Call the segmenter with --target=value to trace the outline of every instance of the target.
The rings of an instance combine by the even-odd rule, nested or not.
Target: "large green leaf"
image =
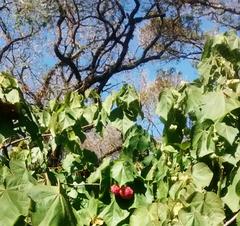
[[[215,92],[209,92],[202,97],[201,103],[198,108],[199,110],[196,115],[200,123],[208,119],[215,121],[220,120],[229,113],[235,109],[240,108],[240,103],[237,99],[237,97],[231,97],[225,96],[224,92],[222,91],[219,91]]]
[[[172,109],[174,102],[174,97],[171,90],[165,90],[160,94],[159,98],[159,102],[157,103],[156,114],[160,116],[161,119],[165,122],[166,122],[168,118],[168,114],[171,109]]]
[[[61,130],[63,130],[69,127],[74,125],[76,123],[76,119],[74,117],[72,113],[71,115],[71,113],[67,111],[63,111],[62,113],[61,111],[58,117],[59,117],[59,122],[58,122],[60,126]]]
[[[103,109],[105,110],[108,115],[110,114],[111,110],[116,99],[117,95],[116,93],[112,93],[112,94],[108,96],[102,104]]]
[[[100,201],[98,199],[90,198],[87,205],[86,204],[85,208],[80,209],[76,214],[78,219],[78,223],[82,223],[82,225],[90,225],[92,223],[93,225],[95,218],[96,220],[98,219],[97,216],[98,208]]]
[[[198,192],[197,192],[192,195],[188,201],[188,202],[191,206],[188,208],[184,208],[179,211],[179,221],[180,221],[178,225],[191,226],[219,226],[223,225],[223,221],[225,217],[224,211],[223,204],[221,200],[215,193],[211,192],[206,192],[205,194]]]
[[[192,198],[191,203],[191,205],[190,203],[191,208],[196,210],[197,211],[198,211],[203,215],[208,217],[209,224],[208,225],[214,226],[221,225],[221,224],[225,218],[224,208],[223,203],[219,197],[213,192],[206,192],[205,194],[197,192]]]
[[[186,103],[186,110],[185,108],[186,113],[190,113],[198,111],[199,113],[199,107],[201,104],[203,93],[203,88],[195,87],[197,86],[190,85],[186,90],[186,98],[187,96]]]
[[[16,89],[12,89],[11,91],[6,94],[5,93],[5,97],[7,101],[8,102],[12,104],[14,104],[20,102],[20,100],[19,91]]]
[[[214,121],[221,118],[225,115],[225,100],[223,92],[219,91],[220,92],[210,92],[203,96],[202,101],[202,106],[198,106],[201,108],[201,111],[199,115],[199,120],[202,121],[207,120],[205,119],[210,119],[213,121]],[[213,107],[216,105],[217,102],[217,107]]]
[[[45,110],[43,111],[39,114],[39,122],[42,127],[49,127],[50,119],[51,121],[51,116],[49,112]]]
[[[1,73],[0,74],[0,101],[3,102],[7,102],[13,104],[19,103],[21,98],[20,97],[20,93],[17,81],[14,77],[7,73],[3,72]]]
[[[224,123],[217,123],[215,126],[217,133],[224,138],[232,145],[233,141],[234,143],[235,138],[239,132],[239,130],[238,129],[231,126],[229,126]]]
[[[131,204],[131,209],[134,208],[134,209],[139,208],[143,206],[145,206],[149,204],[151,204],[152,200],[152,199],[145,196],[146,195],[136,193],[134,196],[134,201],[132,205]]]
[[[31,180],[33,182],[35,181],[31,177],[26,169],[24,162],[18,161],[10,161],[10,170],[6,167],[2,167],[0,173],[0,183],[1,181],[0,188],[0,225],[9,226],[14,225],[20,216],[26,216],[29,214],[30,204],[30,199],[27,195],[27,192],[32,186]]]
[[[112,126],[118,129],[125,134],[135,123],[135,119],[133,118],[128,117],[125,113],[121,108],[117,108],[113,110],[110,115],[109,118],[111,126]]]
[[[1,208],[0,215],[0,225],[9,226],[10,226],[14,225],[20,216],[27,216],[29,212],[30,204],[30,200],[26,193],[22,191],[16,190],[18,189],[13,189],[10,187],[5,187],[2,185],[0,185],[0,210]]]
[[[36,204],[36,206],[32,214],[32,222],[33,226],[65,226],[67,225],[72,226],[76,226],[76,219],[73,212],[72,208],[60,186],[52,186],[36,185],[29,191],[29,195]]]
[[[123,145],[125,149],[127,149],[128,154],[132,157],[132,155],[136,149],[139,152],[145,151],[148,147],[149,148],[151,141],[149,134],[145,131],[139,126],[135,126],[131,128],[126,135],[125,141],[124,141]]]
[[[213,177],[213,173],[205,163],[200,162],[196,164],[192,167],[192,175],[193,181],[196,186],[200,188],[208,187]]]
[[[98,218],[103,219],[107,226],[114,226],[118,225],[118,223],[122,221],[128,217],[129,213],[127,210],[125,210],[121,209],[115,199],[113,199],[111,203],[103,209],[103,210],[98,216]]]
[[[235,175],[232,182],[228,187],[228,189],[227,193],[222,199],[232,211],[233,212],[235,212],[239,210],[240,208],[240,198],[237,188],[238,188],[238,184],[240,180],[240,167],[235,174]]]
[[[127,85],[124,85],[118,93],[116,99],[116,103],[117,107],[121,109],[124,113],[127,116],[133,120],[131,121],[135,121],[136,120],[138,115],[142,115],[142,113],[140,99],[139,95],[134,87],[126,84]]]
[[[185,210],[180,210],[179,213],[179,224],[176,225],[181,226],[204,226],[208,225],[209,226],[209,222],[207,217],[206,216],[202,216],[198,211],[193,211],[189,212]]]
[[[212,138],[212,133],[213,135],[212,128],[211,126],[209,129],[204,128],[203,125],[204,124],[199,124],[195,126],[192,142],[192,146],[198,156],[201,157],[214,153],[215,149],[215,144]]]
[[[119,160],[115,162],[111,169],[111,172],[112,178],[116,180],[119,184],[119,185],[123,185],[127,183],[127,182],[131,182],[134,180],[136,172],[134,166],[130,161]]]
[[[81,156],[77,154],[72,153],[68,153],[62,162],[62,166],[64,170],[70,174],[72,169],[75,165],[74,166],[74,162],[78,162],[82,161],[80,159]]]
[[[167,219],[169,214],[169,210],[167,205],[160,203],[151,203],[153,204],[143,206],[135,210],[133,214],[132,214],[130,218],[130,222],[129,226],[134,226],[138,225],[145,226],[158,226],[165,225],[164,223]]]

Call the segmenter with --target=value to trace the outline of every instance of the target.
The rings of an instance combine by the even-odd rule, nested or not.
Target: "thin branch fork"
[[[65,16],[62,14],[61,14],[57,22],[56,32],[57,34],[57,39],[55,43],[54,44],[54,51],[56,55],[60,60],[61,61],[65,64],[69,66],[74,74],[79,83],[81,82],[81,77],[77,67],[74,63],[72,59],[69,57],[65,57],[61,52],[59,48],[62,40],[62,33],[61,26],[63,23],[65,19]]]
[[[16,43],[24,40],[31,37],[32,35],[32,31],[31,33],[25,36],[17,38],[13,40],[12,40],[0,50],[0,63],[1,61],[3,56],[5,52],[7,52],[10,48],[12,46]]]

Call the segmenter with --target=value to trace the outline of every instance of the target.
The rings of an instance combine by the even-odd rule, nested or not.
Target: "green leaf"
[[[205,59],[210,57],[213,43],[213,39],[208,37],[208,38],[204,46],[204,49],[202,53],[201,60],[202,61]]]
[[[134,153],[134,150],[137,150],[138,152],[142,152],[149,148],[151,140],[149,134],[145,131],[139,126],[135,126],[131,128],[126,135],[125,141],[124,141],[123,145],[127,150],[128,151],[130,156]]]
[[[5,97],[7,101],[8,102],[12,104],[18,103],[20,102],[20,98],[19,93],[17,89],[12,89],[11,91],[6,94],[5,93]]]
[[[223,204],[221,200],[215,193],[211,192],[207,192],[204,194],[199,192],[195,192],[190,198],[188,201],[189,205],[190,203],[190,208],[184,208],[179,211],[179,225],[194,226],[207,226],[205,225],[213,226],[218,226],[223,225],[223,221],[225,217],[224,211]]]
[[[235,31],[231,30],[232,31],[225,32],[224,34],[220,34],[213,37],[213,47],[220,45],[225,45],[232,50],[236,50],[235,49],[239,50],[240,42],[240,40]]]
[[[90,223],[94,220],[92,219],[97,219],[97,215],[99,204],[100,203],[98,199],[90,198],[86,206],[78,211],[77,214],[78,217],[80,222],[84,225],[90,225]]]
[[[31,149],[31,163],[37,163],[42,164],[44,161],[44,155],[42,151],[39,147],[35,147]]]
[[[218,91],[220,92],[210,92],[203,96],[202,101],[202,106],[200,106],[202,110],[201,109],[199,120],[202,121],[207,120],[205,119],[210,119],[213,121],[214,121],[221,118],[225,115],[225,100],[224,95],[222,91]],[[217,107],[212,107],[216,105],[217,102]]]
[[[196,186],[200,188],[208,187],[213,177],[213,173],[205,163],[200,162],[196,164],[192,167],[192,175],[193,181]]]
[[[61,130],[62,131],[67,128],[73,126],[76,122],[76,120],[73,115],[69,112],[63,111],[62,113],[61,111],[58,117],[59,117],[59,122],[58,122],[60,126]]]
[[[10,163],[11,176],[6,177],[5,180],[6,186],[9,187],[19,190],[24,190],[26,191],[30,189],[34,185],[32,184],[36,184],[36,182],[34,178],[30,175],[30,173],[26,167],[25,162],[20,160],[11,160]]]
[[[83,117],[86,119],[89,124],[93,123],[93,122],[96,117],[97,112],[98,114],[99,108],[98,110],[98,105],[94,104],[95,105],[91,105],[84,109]]]
[[[239,132],[238,129],[231,126],[229,126],[224,123],[217,123],[215,126],[216,132],[221,136],[224,138],[232,145],[235,139],[235,138]]]
[[[226,105],[225,111],[225,115],[236,109],[240,108],[240,100],[239,102],[238,97],[234,98],[230,97],[225,97]]]
[[[131,210],[133,207],[134,209],[139,208],[143,206],[145,206],[149,204],[151,204],[151,202],[152,200],[147,199],[147,197],[145,195],[136,193],[134,196],[134,202],[131,206]]]
[[[200,80],[203,85],[207,85],[210,79],[211,78],[213,77],[212,72],[212,58],[214,57],[210,56],[209,59],[204,59],[199,63],[197,68],[200,76]]]
[[[4,87],[5,88],[18,88],[18,84],[16,79],[13,76],[6,72],[1,72],[0,75],[0,86]]]
[[[209,222],[207,217],[203,216],[197,211],[187,212],[189,211],[184,210],[180,210],[178,214],[179,214],[179,226],[181,225],[184,226],[204,226],[209,225]]]
[[[111,159],[109,158],[105,158],[100,166],[92,173],[91,174],[88,178],[88,180],[87,178],[88,183],[94,183],[98,181],[99,179],[101,182],[102,178],[102,172],[106,170],[108,167],[109,169]]]
[[[116,99],[117,95],[116,93],[112,93],[112,94],[108,96],[102,104],[103,109],[107,112],[108,116],[110,114],[111,110]]]
[[[190,206],[192,207],[190,208],[200,212],[203,216],[207,216],[208,218],[208,225],[215,226],[217,226],[223,223],[224,217],[225,219],[224,208],[223,203],[219,197],[213,192],[206,192],[205,194],[197,192],[193,197],[192,197]]]
[[[135,177],[135,170],[134,165],[131,163],[132,162],[119,160],[115,162],[111,169],[111,174],[113,179],[114,179],[118,182],[120,186],[133,181]]]
[[[107,226],[115,226],[120,222],[127,218],[129,214],[130,213],[126,210],[121,209],[117,203],[115,199],[113,199],[111,203],[103,209],[103,210],[98,216],[98,217],[103,219]]]
[[[164,222],[168,217],[169,213],[169,210],[167,205],[166,204],[158,203],[153,203],[149,205],[145,205],[139,208],[137,208],[131,216],[130,218],[130,222],[129,226],[134,226],[138,225],[145,226],[158,226],[165,225]]]
[[[109,117],[110,123],[110,125],[118,129],[125,134],[135,123],[135,119],[130,118],[119,108],[115,108],[111,113]]]
[[[186,91],[187,100],[186,98],[186,107],[185,112],[188,113],[199,111],[199,107],[201,104],[203,93],[203,89],[192,85],[189,85]]]
[[[171,90],[165,90],[160,94],[159,98],[159,102],[157,104],[156,113],[165,123],[168,119],[168,114],[171,109],[172,109],[174,102],[174,98]]]
[[[39,120],[40,125],[43,127],[48,127],[51,119],[51,116],[49,112],[44,110],[44,111],[40,113]]]
[[[236,220],[237,225],[235,226],[240,226],[240,214],[238,213]]]
[[[163,200],[161,199],[167,198],[169,191],[169,185],[165,182],[163,180],[159,180],[157,184],[158,187],[156,196],[158,200]]]
[[[240,180],[239,180],[236,185],[236,189],[234,190],[236,190],[236,194],[240,197]]]
[[[228,186],[227,191],[227,193],[222,199],[227,206],[231,209],[232,212],[235,212],[239,210],[240,208],[240,199],[238,191],[239,186],[238,185],[240,184],[238,184],[240,180],[240,167],[235,174],[232,183]]]
[[[27,171],[24,162],[16,160],[14,161],[10,161],[10,170],[6,167],[2,167],[0,173],[0,210],[1,208],[0,215],[0,225],[4,225],[9,226],[14,225],[20,216],[26,216],[29,214],[30,204],[30,200],[26,193],[32,186],[31,180],[33,180]]]
[[[36,204],[35,210],[32,214],[32,222],[33,226],[51,226],[55,225],[60,226],[65,226],[67,225],[72,226],[76,226],[76,219],[73,213],[72,207],[68,201],[65,197],[59,185],[58,187],[52,186],[36,185],[29,191],[29,195],[33,200]]]
[[[29,211],[30,205],[30,200],[27,195],[27,194],[21,191],[15,190],[10,189],[12,188],[7,188],[2,185],[0,185],[0,209],[1,207],[0,216],[0,225],[4,225],[9,226],[14,225],[20,216],[27,216]]]
[[[215,149],[215,144],[212,138],[213,131],[212,133],[213,128],[211,126],[207,131],[204,127],[203,124],[199,124],[195,126],[194,134],[192,140],[192,146],[194,150],[196,150],[197,155],[200,157],[201,157],[214,153]]]
[[[72,167],[74,167],[74,162],[78,162],[82,161],[80,159],[80,155],[72,153],[68,153],[64,159],[62,163],[62,166],[65,171],[69,173],[71,173]]]

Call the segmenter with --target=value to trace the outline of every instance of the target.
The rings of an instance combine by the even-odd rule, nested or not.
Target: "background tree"
[[[44,105],[44,101],[54,96],[60,95],[69,89],[76,90],[81,93],[91,87],[100,92],[104,90],[113,76],[124,71],[129,71],[154,60],[168,61],[182,59],[198,60],[201,50],[206,28],[201,24],[207,20],[214,24],[216,29],[225,27],[239,30],[239,20],[240,11],[238,1],[231,1],[209,0],[205,1],[197,0],[181,0],[177,1],[167,0],[140,0],[95,0],[91,1],[73,0],[68,1],[60,0],[53,0],[49,1],[41,0],[34,1],[30,0],[13,1],[1,0],[0,7],[1,14],[0,19],[0,30],[1,34],[0,45],[0,52],[1,70],[8,70],[19,79],[27,95],[39,105]]]
[[[149,81],[149,80],[146,74],[142,73],[140,85],[140,98],[143,112],[145,117],[144,119],[143,126],[156,137],[160,137],[162,134],[161,128],[162,124],[161,123],[155,115],[156,105],[158,101],[160,91],[161,92],[167,88],[176,88],[183,83],[184,83],[182,74],[176,72],[175,68],[171,68],[167,70],[159,70],[154,81]]]

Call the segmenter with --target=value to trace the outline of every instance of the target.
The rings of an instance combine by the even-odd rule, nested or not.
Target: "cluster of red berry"
[[[128,186],[123,186],[119,187],[119,186],[115,184],[116,185],[112,185],[111,187],[111,191],[114,195],[123,198],[121,199],[126,199],[128,200],[132,198],[133,198],[134,194],[134,192],[132,188]]]

